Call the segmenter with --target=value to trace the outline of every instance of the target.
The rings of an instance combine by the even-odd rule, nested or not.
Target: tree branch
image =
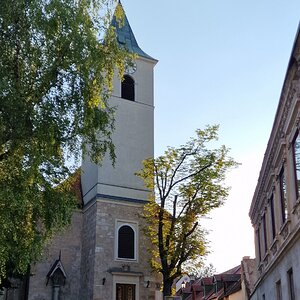
[[[198,220],[193,226],[192,228],[188,233],[184,234],[184,240],[186,240],[186,238],[190,236],[195,230],[198,225]]]
[[[205,170],[205,169],[209,168],[212,164],[211,163],[203,167],[199,170],[198,171],[184,177],[174,182],[172,186],[170,186],[170,191],[173,187],[174,189],[174,186],[181,182],[182,182],[190,178],[199,174]]]
[[[176,195],[173,203],[173,212],[171,224],[169,232],[167,236],[166,237],[166,247],[168,250],[170,243],[170,239],[174,232],[176,217],[176,211],[177,201],[178,195]]]

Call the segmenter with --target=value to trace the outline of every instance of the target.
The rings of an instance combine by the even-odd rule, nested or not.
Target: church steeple
[[[151,60],[156,61],[156,60],[142,50],[139,46],[129,23],[126,15],[120,0],[119,1],[115,10],[115,11],[111,25],[115,28],[117,41],[121,47],[125,47],[129,52],[136,54],[140,56]],[[122,15],[122,17],[118,16]]]

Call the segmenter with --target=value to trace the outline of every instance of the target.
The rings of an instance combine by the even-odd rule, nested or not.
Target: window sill
[[[262,260],[259,264],[258,268],[258,272],[260,276],[262,275],[264,268],[264,266]]]
[[[292,212],[295,216],[296,214],[299,220],[300,216],[300,197],[299,196],[297,200],[296,201],[296,202],[293,207]]]
[[[269,262],[269,258],[270,256],[269,251],[267,251],[264,256],[263,261],[264,267],[266,267],[267,266]]]
[[[125,262],[123,263],[128,262],[137,262],[137,259],[136,258],[132,259],[128,258],[117,258],[119,257],[115,258],[115,261],[121,262]]]
[[[278,241],[277,237],[275,237],[270,247],[270,250],[273,256],[275,256],[276,253],[278,248]]]
[[[286,239],[289,234],[289,228],[290,220],[291,219],[287,218],[284,224],[281,226],[279,234],[281,235],[284,240]]]

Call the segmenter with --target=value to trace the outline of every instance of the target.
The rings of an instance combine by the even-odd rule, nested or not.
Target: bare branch
[[[177,172],[180,168],[184,161],[188,155],[188,153],[184,153],[186,154],[181,158],[181,160],[178,164],[173,172],[172,176],[171,176],[169,188],[167,192],[166,197],[168,196],[172,188],[173,182],[174,179],[177,173]]]
[[[174,188],[174,186],[181,182],[182,182],[190,178],[199,174],[205,170],[205,169],[209,168],[212,164],[211,163],[203,167],[199,170],[198,171],[193,173],[178,180],[174,182],[172,186],[170,186],[170,189]]]

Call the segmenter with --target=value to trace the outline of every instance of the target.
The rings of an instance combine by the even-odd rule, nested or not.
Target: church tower
[[[120,47],[124,47],[136,55],[135,63],[126,70],[122,81],[116,74],[114,80],[114,89],[108,104],[116,108],[115,119],[115,130],[113,136],[116,154],[115,168],[109,159],[105,159],[100,166],[91,162],[88,157],[83,160],[81,177],[84,207],[83,218],[81,270],[81,299],[112,299],[125,300],[154,299],[158,284],[152,274],[149,264],[148,243],[143,234],[143,220],[139,217],[144,205],[147,201],[149,192],[145,187],[143,181],[134,174],[142,168],[142,161],[154,155],[154,115],[153,70],[157,61],[142,50],[136,40],[125,13],[123,22],[118,22],[115,15],[111,24],[116,28],[116,36]],[[120,1],[117,9],[123,9]]]

